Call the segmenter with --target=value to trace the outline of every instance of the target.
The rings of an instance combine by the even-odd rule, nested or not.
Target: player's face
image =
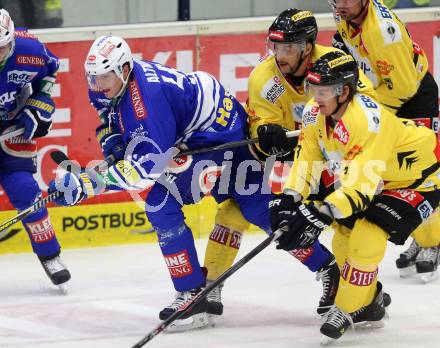
[[[292,73],[296,70],[300,60],[301,56],[302,48],[303,48],[301,44],[289,43],[273,43],[271,49],[275,55],[275,58],[280,69],[283,74],[288,74]]]
[[[108,72],[104,74],[94,76],[94,83],[99,91],[105,94],[106,98],[112,98],[116,96],[120,91],[123,86],[121,79],[113,72]]]
[[[6,58],[8,55],[12,47],[12,43],[9,43],[8,45],[1,47],[0,48],[0,62],[3,62]]]
[[[331,116],[336,108],[337,106],[337,99],[340,92],[340,86],[322,86],[306,83],[306,91],[309,96],[314,98],[315,102],[319,105],[321,113],[327,116]]]
[[[336,0],[336,10],[339,15],[343,20],[348,21],[358,16],[362,9],[362,0]]]

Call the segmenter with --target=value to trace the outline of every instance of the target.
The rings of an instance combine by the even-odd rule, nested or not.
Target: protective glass
[[[343,88],[343,84],[325,85],[317,85],[309,82],[306,79],[304,88],[306,94],[310,97],[308,98],[313,98],[317,101],[324,101],[329,100],[338,96],[342,94]]]
[[[285,43],[273,42],[269,40],[267,40],[267,50],[268,54],[276,55],[295,56],[301,54],[305,47],[305,42],[295,43]]]
[[[111,71],[103,74],[97,75],[86,74],[87,81],[89,86],[92,91],[101,91],[107,89],[111,89],[114,85],[117,82],[118,78],[115,72]]]

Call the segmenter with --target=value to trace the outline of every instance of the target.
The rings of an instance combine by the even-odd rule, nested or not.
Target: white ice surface
[[[0,347],[65,348],[128,348],[158,325],[157,313],[173,299],[174,291],[166,268],[157,245],[140,245],[87,249],[65,250],[61,256],[72,272],[68,295],[61,295],[49,282],[35,256],[30,254],[6,255],[0,257],[2,280],[0,284]],[[314,311],[321,292],[321,287],[312,274],[290,256],[271,245],[229,279],[223,291],[225,311],[214,327],[190,332],[158,335],[145,347],[170,348],[293,348],[320,347],[320,321]],[[440,347],[440,279],[425,285],[416,279],[400,279],[393,261],[404,248],[389,244],[387,254],[380,268],[379,276],[393,300],[385,328],[372,331],[348,331],[333,347],[362,347],[389,348]],[[262,234],[244,236],[239,258],[265,238]],[[196,242],[202,262],[206,240]]]

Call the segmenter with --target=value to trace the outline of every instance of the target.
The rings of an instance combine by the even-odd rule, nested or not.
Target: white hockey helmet
[[[8,59],[12,54],[14,50],[15,44],[15,29],[14,24],[7,10],[3,9],[0,9],[0,47],[5,47],[11,45],[10,49],[7,55],[3,58],[2,63]]]
[[[129,78],[124,79],[123,72],[123,67],[127,62],[129,65],[129,71],[131,72],[133,68],[133,57],[130,48],[123,38],[116,36],[108,35],[97,38],[93,43],[89,51],[84,65],[86,73],[90,86],[93,87],[91,84],[94,76],[101,75],[109,72],[114,71],[117,76],[123,83],[124,88]]]

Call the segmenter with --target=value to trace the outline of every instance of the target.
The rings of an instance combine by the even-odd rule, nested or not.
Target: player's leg
[[[323,294],[319,302],[318,313],[325,313],[328,309],[327,305],[332,305],[339,278],[339,270],[334,257],[332,253],[328,250],[317,240],[310,248],[304,249],[296,249],[288,252],[306,266],[311,271],[317,273],[317,278],[323,282]],[[251,194],[244,194],[249,192],[238,190],[236,185],[231,191],[232,196],[239,206],[242,213],[246,220],[262,229],[268,233],[273,233],[270,229],[269,203],[273,197],[263,179],[263,171],[248,171],[245,182],[247,188],[254,187],[258,189]],[[247,149],[244,148],[239,151],[240,160],[252,158]],[[244,176],[237,174],[238,179]]]
[[[377,280],[378,265],[383,258],[386,247],[388,235],[378,226],[363,218],[356,221],[355,225],[348,237],[348,247],[346,260],[342,268],[337,295],[335,301],[335,306],[329,313],[324,324],[321,327],[321,332],[324,336],[324,339],[336,339],[342,336],[346,329],[354,324],[367,321],[370,322],[379,322],[385,315],[385,309],[383,301],[383,294],[381,284]]]
[[[37,255],[45,271],[53,283],[53,284],[58,285],[65,283],[71,278],[70,273],[60,259],[60,246],[57,240],[54,229],[49,217],[47,208],[43,207],[26,217],[22,222],[24,227],[27,232],[31,242],[34,253]],[[31,172],[27,171],[13,171],[11,172],[3,172],[1,175],[1,183],[13,206],[19,211],[26,209],[30,206],[37,200],[41,198],[41,191]]]
[[[215,225],[209,237],[207,247],[205,253],[205,257],[204,266],[208,269],[207,280],[208,283],[213,281],[232,266],[240,247],[243,232],[248,229],[250,224],[243,216],[238,206],[234,200],[229,199],[219,204],[215,219]],[[223,305],[221,301],[221,294],[223,283],[212,291],[207,297],[208,303],[208,314],[222,315],[223,311]]]
[[[418,274],[423,282],[428,282],[438,277],[438,266],[440,259],[440,242],[439,213],[439,209],[438,209],[412,233],[415,243],[420,246],[420,250],[417,255],[414,261],[417,274]]]
[[[160,184],[155,184],[147,197],[146,213],[149,220],[157,233],[159,243],[164,259],[169,271],[174,287],[177,292],[176,299],[159,313],[159,317],[162,321],[166,319],[175,312],[184,307],[200,292],[205,285],[206,281],[204,272],[199,263],[192,233],[188,226],[185,223],[181,205],[173,195],[169,194],[168,190]],[[186,330],[206,326],[209,324],[206,311],[207,307],[207,302],[205,298],[191,313],[183,316],[181,320],[176,321],[170,328],[172,330]],[[184,320],[190,318],[192,319],[187,321]]]

